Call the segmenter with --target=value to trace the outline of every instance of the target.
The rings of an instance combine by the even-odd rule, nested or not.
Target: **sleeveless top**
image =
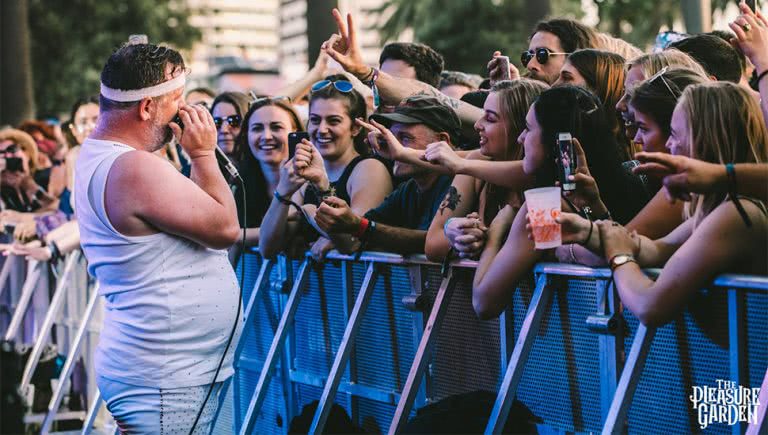
[[[373,156],[364,156],[358,155],[347,165],[339,178],[335,181],[330,182],[331,188],[335,189],[335,196],[345,201],[349,205],[351,200],[347,188],[348,180],[357,164],[367,159],[376,158]],[[309,204],[320,205],[322,201],[316,194],[313,188],[307,188],[304,197],[304,204]]]
[[[104,199],[107,178],[114,161],[125,152],[144,152],[117,142],[88,139],[83,143],[76,165],[74,192],[76,213],[80,230],[82,249],[88,261],[88,270],[100,283],[99,294],[106,297],[103,325],[95,358],[96,372],[101,376],[129,384],[157,388],[176,388],[209,384],[212,380],[233,325],[239,298],[237,279],[228,261],[226,250],[211,250],[187,239],[163,232],[144,236],[125,236],[113,227],[107,216]],[[228,357],[224,360],[217,382],[232,376],[232,355],[235,346],[230,346]],[[141,192],[131,192],[131,186],[124,186],[125,193],[140,196]],[[237,343],[237,338],[242,328],[241,324],[232,343]]]

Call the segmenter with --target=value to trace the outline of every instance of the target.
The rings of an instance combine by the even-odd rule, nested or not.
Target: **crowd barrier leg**
[[[485,434],[497,434],[502,432],[516,395],[518,386],[523,374],[523,370],[538,332],[541,321],[551,298],[551,291],[547,289],[548,277],[544,273],[537,277],[535,290],[532,299],[508,364],[496,401],[492,410],[488,424],[485,430]]]
[[[416,396],[420,388],[421,381],[430,359],[442,321],[446,314],[450,299],[456,284],[456,280],[453,276],[453,266],[447,272],[442,281],[432,308],[407,379],[402,392],[388,433],[392,435],[399,433],[407,422]]]
[[[260,409],[266,397],[273,370],[280,355],[280,351],[288,334],[288,329],[292,325],[301,297],[301,293],[307,284],[310,270],[310,259],[306,258],[303,262],[297,276],[279,324],[263,366],[255,390],[251,399],[240,430],[241,435],[250,434],[253,430]]]
[[[92,400],[82,427],[81,435],[89,435],[92,430],[93,424],[98,413],[102,403],[102,399],[101,394],[99,389],[97,388],[95,392],[94,396]]]
[[[76,335],[69,352],[65,363],[58,380],[58,383],[49,403],[48,410],[42,425],[40,432],[43,435],[47,435],[54,420],[63,397],[66,385],[80,351],[80,347],[86,332],[87,327],[93,315],[96,304],[99,296],[98,291],[99,286],[98,281],[89,298],[89,301]]]
[[[747,429],[746,435],[756,435],[768,433],[768,369],[767,369],[760,389],[759,400],[760,405],[758,409],[757,424],[750,424]]]
[[[0,296],[2,296],[2,292],[6,287],[6,283],[11,272],[12,264],[16,262],[18,257],[13,255],[9,255],[5,260],[3,264],[2,269],[0,269]]]
[[[368,266],[364,280],[343,335],[339,348],[337,352],[316,411],[309,433],[322,433],[333,404],[342,376],[354,345],[357,334],[373,293],[378,273],[375,265],[372,261]]]
[[[79,250],[70,253],[66,261],[64,270],[58,281],[53,297],[51,300],[48,311],[41,327],[33,348],[29,356],[24,370],[19,388],[23,396],[25,396],[35,370],[39,361],[43,348],[47,343],[50,336],[50,331],[55,319],[58,315],[63,304],[66,291],[70,276],[81,255]]]
[[[727,290],[728,302],[729,357],[730,375],[730,380],[736,382],[737,385],[746,385],[748,371],[746,358],[747,352],[746,336],[742,321],[746,318],[745,295],[737,289],[731,288]],[[743,423],[738,421],[731,426],[731,432],[735,435],[741,435],[747,426]]]
[[[22,321],[26,312],[41,274],[44,268],[44,264],[36,260],[29,260],[28,265],[27,272],[24,284],[22,288],[21,295],[5,336],[5,341],[13,341],[16,337]]]
[[[264,283],[268,280],[271,271],[274,264],[273,260],[268,259],[264,259],[261,265],[259,273],[256,280],[248,302],[243,313],[243,329],[238,341],[235,346],[233,361],[236,368],[238,367],[238,363],[243,350],[244,343],[246,342],[247,335],[251,328],[254,316],[254,310],[258,303]],[[232,378],[223,384],[219,397],[226,397],[229,388],[232,383]],[[220,413],[223,406],[220,405],[217,409],[213,419],[212,427],[214,428]],[[246,255],[244,252],[240,255]]]
[[[622,433],[633,395],[639,382],[656,330],[655,328],[648,328],[640,322],[633,341],[631,349],[623,370],[607,417],[602,432],[603,435],[610,435],[616,433]]]
[[[603,280],[597,280],[596,285],[598,300],[598,311],[595,315],[588,318],[588,326],[598,333],[599,356],[600,360],[601,414],[602,420],[606,419],[610,410],[611,402],[616,390],[623,365],[624,333],[624,322],[619,318],[621,306],[619,298],[614,286]]]

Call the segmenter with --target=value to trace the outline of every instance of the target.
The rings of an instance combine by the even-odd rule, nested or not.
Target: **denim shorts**
[[[112,415],[121,434],[189,434],[191,428],[197,414],[210,388],[210,384],[198,386],[169,389],[163,389],[131,385],[100,376],[97,376],[97,383],[108,410]],[[219,396],[223,382],[216,383],[195,428],[194,435],[205,435],[211,432],[214,416],[221,400]]]

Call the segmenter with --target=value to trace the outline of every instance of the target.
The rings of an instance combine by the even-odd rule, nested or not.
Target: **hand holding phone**
[[[563,191],[571,191],[576,189],[576,183],[570,180],[570,176],[576,173],[577,164],[574,150],[572,137],[569,132],[558,132],[556,152],[557,152],[557,159],[559,171],[559,180]]]
[[[296,147],[298,143],[305,139],[310,140],[309,133],[305,132],[291,132],[288,136],[288,145],[289,153],[288,160],[292,159],[295,155]]]

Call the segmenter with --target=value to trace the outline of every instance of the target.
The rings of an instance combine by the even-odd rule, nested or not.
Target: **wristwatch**
[[[609,262],[610,267],[611,271],[613,271],[620,266],[625,264],[631,262],[637,263],[636,259],[630,254],[619,254],[612,257]]]

